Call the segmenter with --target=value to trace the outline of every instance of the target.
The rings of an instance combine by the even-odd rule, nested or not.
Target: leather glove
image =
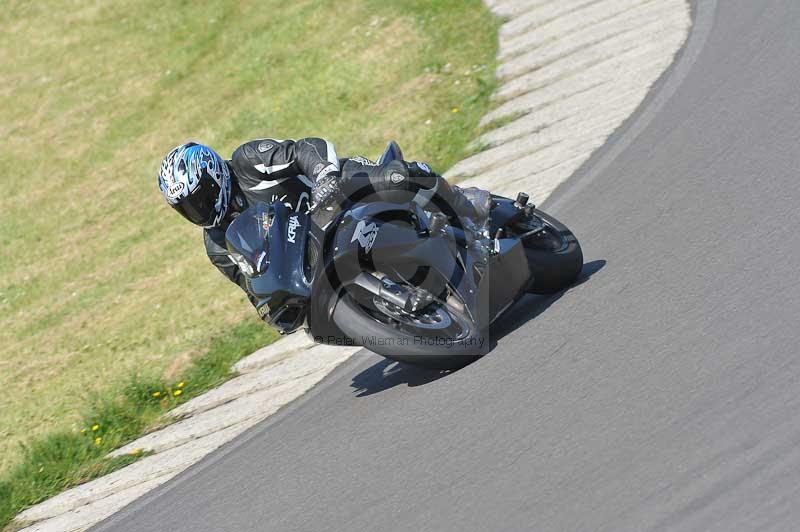
[[[316,210],[323,209],[331,204],[339,197],[341,192],[340,185],[340,177],[339,172],[331,172],[315,182],[311,192],[312,200],[312,209]]]
[[[441,176],[432,170],[430,166],[423,162],[410,161],[410,162],[405,163],[407,167],[409,175],[414,179],[414,181],[425,188],[433,188],[436,184],[437,180]]]
[[[439,175],[431,169],[431,168],[427,163],[414,161],[408,161],[407,165],[410,175],[416,177],[425,177],[432,176],[438,177]]]

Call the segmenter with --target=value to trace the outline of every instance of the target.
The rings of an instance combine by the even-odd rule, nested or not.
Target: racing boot
[[[431,204],[438,210],[453,218],[464,218],[469,220],[478,228],[482,228],[488,219],[491,207],[491,197],[489,192],[473,187],[463,190],[459,187],[450,185],[442,176],[432,171],[427,164],[418,162],[391,161],[380,166],[361,157],[348,160],[343,164],[341,174],[332,173],[316,183],[312,190],[312,202],[316,209],[324,208],[338,199],[346,197],[353,201],[363,201],[374,195],[381,200],[394,203],[416,202],[423,208],[430,208]]]
[[[479,231],[486,225],[491,211],[491,195],[488,191],[472,187],[463,189],[455,185],[451,185],[446,179],[431,170],[427,164],[418,162],[409,162],[408,167],[411,180],[419,185],[418,196],[425,197],[437,205],[444,212],[448,214],[448,206],[452,209],[457,216],[471,221],[475,229]]]

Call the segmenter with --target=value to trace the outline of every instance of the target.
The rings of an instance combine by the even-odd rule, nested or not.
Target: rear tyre
[[[564,289],[571,285],[581,272],[583,264],[583,254],[579,243],[573,233],[564,225],[553,217],[537,209],[534,214],[544,222],[545,228],[540,234],[524,239],[523,243],[533,277],[533,284],[528,288],[528,292],[538,294],[551,294]],[[518,227],[517,231],[524,232],[524,227]]]

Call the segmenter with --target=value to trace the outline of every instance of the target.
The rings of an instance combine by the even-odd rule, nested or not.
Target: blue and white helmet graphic
[[[215,151],[204,145],[190,142],[179,146],[170,151],[163,161],[158,175],[159,187],[167,202],[184,217],[193,223],[205,227],[218,226],[226,215],[231,193],[231,183],[230,172],[226,163]]]

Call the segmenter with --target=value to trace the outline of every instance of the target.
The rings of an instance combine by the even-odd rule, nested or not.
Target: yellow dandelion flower
[[[160,391],[157,391],[152,394],[153,397],[158,398],[162,395]]]
[[[87,429],[85,428],[83,428],[79,431],[83,434],[85,434],[87,431]]]
[[[457,107],[454,107],[452,110],[452,112],[453,114],[461,112],[459,111],[461,110]]]
[[[96,446],[100,446],[101,445],[103,440],[102,437],[96,437],[94,441],[94,442]]]
[[[173,392],[173,395],[177,397],[178,396],[182,394],[182,390],[178,389]]]
[[[178,389],[179,388],[183,388],[185,386],[185,382],[183,381],[182,381],[177,384]]]
[[[91,429],[94,433],[95,432],[99,430],[100,426],[97,424],[96,424],[91,427]]]

